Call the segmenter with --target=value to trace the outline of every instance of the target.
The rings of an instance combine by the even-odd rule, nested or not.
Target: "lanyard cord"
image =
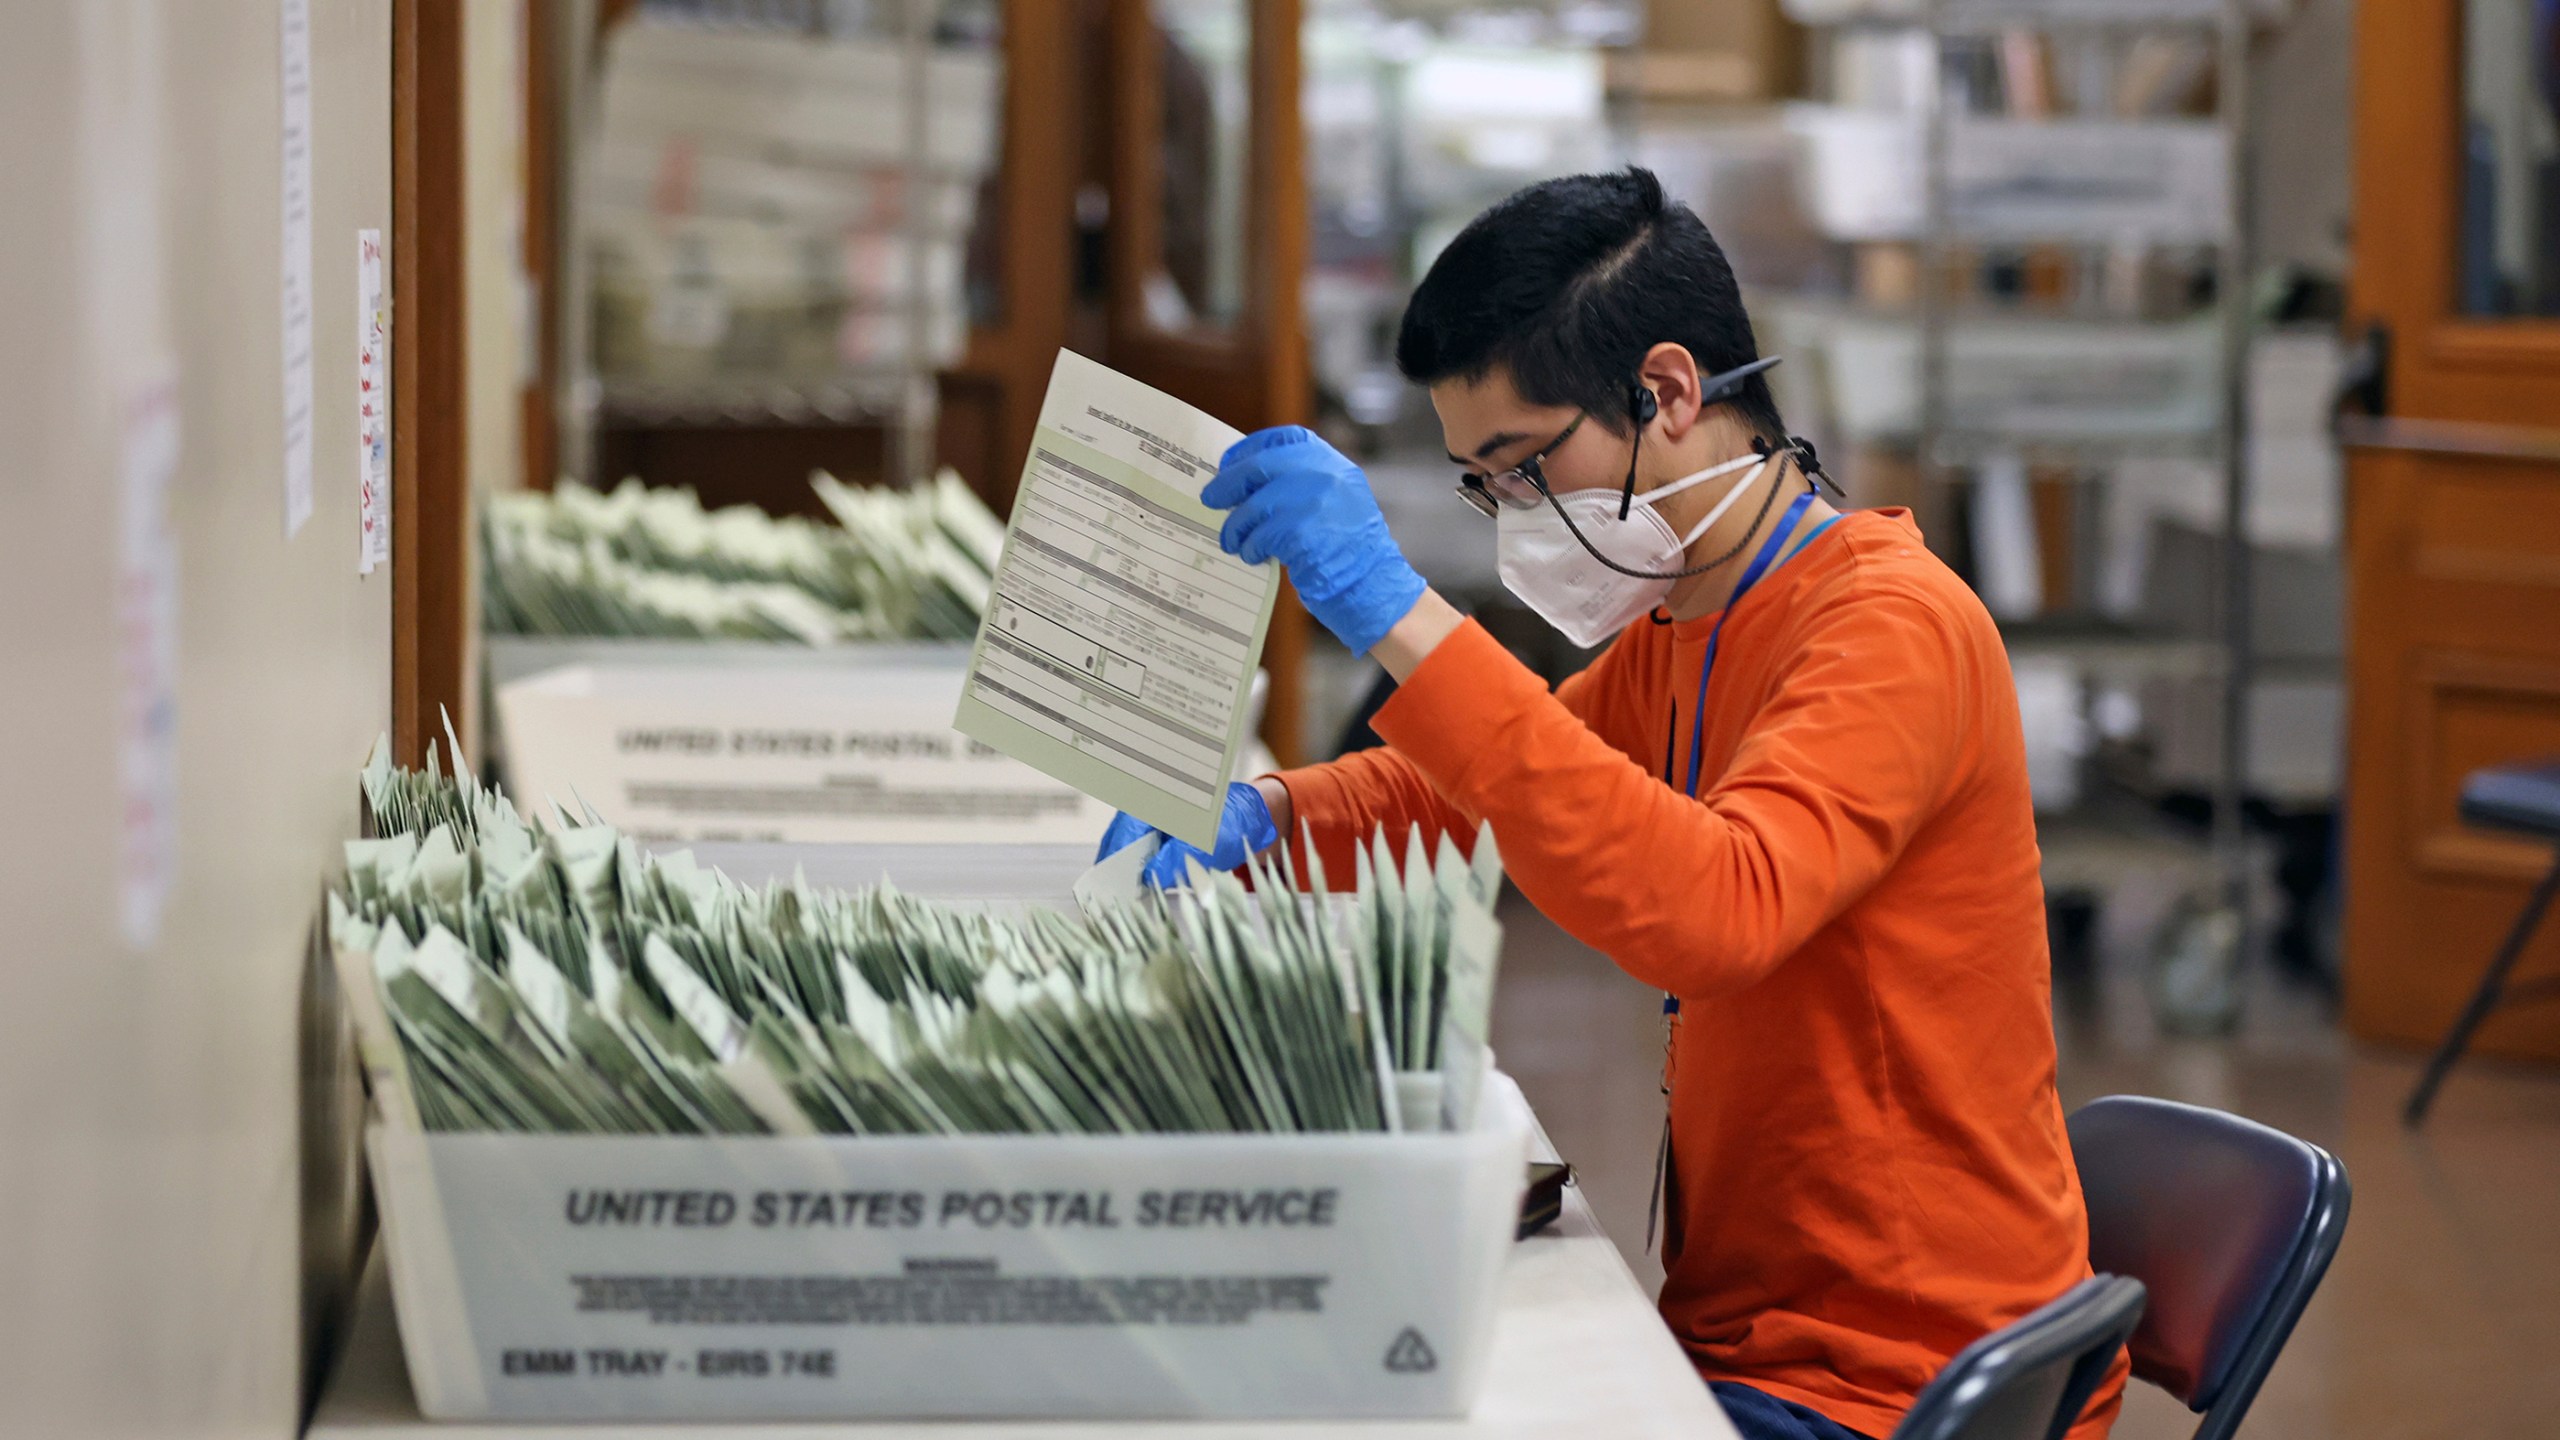
[[[1692,743],[1684,792],[1694,800],[1700,791],[1704,701],[1719,647],[1721,631],[1748,592],[1774,567],[1787,539],[1817,495],[1810,488],[1793,501],[1774,530],[1755,555],[1710,631],[1693,710]]]
[[[1685,793],[1694,801],[1700,788],[1704,701],[1718,649],[1722,628],[1747,593],[1785,558],[1792,558],[1839,517],[1830,517],[1790,553],[1785,542],[1819,492],[1809,488],[1791,503],[1774,532],[1762,543],[1710,631],[1693,711],[1693,734]],[[1646,1249],[1651,1251],[1668,1190],[1671,1130],[1668,1106],[1670,1097],[1672,1044],[1680,1009],[1678,997],[1666,991],[1663,1003],[1666,1029],[1662,1091],[1666,1104],[1665,1122],[1657,1149],[1656,1170],[1648,1202]],[[1672,782],[1674,736],[1666,735],[1665,784]],[[1676,735],[1676,709],[1672,728]]]

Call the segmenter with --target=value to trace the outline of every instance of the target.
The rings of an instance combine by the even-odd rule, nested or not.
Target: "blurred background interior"
[[[859,497],[949,475],[1003,517],[1056,351],[1071,347],[1247,427],[1304,421],[1360,460],[1417,568],[1551,679],[1588,661],[1502,592],[1486,530],[1458,509],[1432,408],[1390,361],[1403,297],[1467,218],[1536,178],[1641,163],[1703,216],[1734,262],[1785,412],[1860,506],[1905,506],[1998,619],[2010,645],[2042,827],[2065,1104],[2128,1089],[2236,1109],[2337,1149],[2358,1187],[2356,1232],[2250,1421],[2257,1436],[2542,1436],[2560,1405],[2560,1006],[2493,1006],[2422,1124],[2403,1123],[2410,1093],[2553,864],[2560,780],[2536,819],[2462,802],[2476,773],[2560,754],[2560,35],[2549,0],[870,0],[410,0],[315,18],[321,336],[354,334],[337,231],[390,227],[392,583],[358,582],[337,554],[270,567],[277,440],[222,416],[275,401],[227,372],[232,347],[273,339],[272,285],[274,5],[113,3],[33,21],[79,63],[55,74],[0,61],[0,130],[114,137],[93,112],[140,104],[164,138],[134,151],[1,152],[0,309],[40,336],[101,323],[172,359],[118,391],[175,403],[165,531],[133,531],[137,409],[84,429],[32,347],[12,350],[0,424],[12,457],[88,456],[127,487],[39,488],[0,546],[0,595],[28,616],[164,536],[177,555],[171,656],[117,650],[127,616],[95,619],[96,665],[37,638],[76,704],[14,717],[17,753],[72,757],[0,788],[39,814],[87,773],[133,797],[135,766],[311,772],[286,791],[191,779],[175,820],[13,837],[12,905],[58,897],[81,846],[128,859],[69,953],[290,952],[300,904],[237,901],[258,874],[332,845],[361,741],[386,724],[413,760],[449,710],[469,750],[504,753],[495,692],[603,642],[816,648],[965,638],[905,591],[836,595],[814,612],[737,591],[678,614],[638,601],[623,572],[668,567],[751,588],[774,576],[652,554],[639,499],[585,496],[633,481],[748,536],[907,523]],[[1495,1039],[1638,1275],[1658,1110],[1655,999],[1516,902]],[[155,1125],[208,1120],[250,1159],[219,1203],[265,1216],[293,1172],[299,1127],[209,1099],[281,1083],[294,1035],[266,1019],[161,1052],[123,1101]],[[1284,604],[1266,659],[1265,746],[1282,763],[1364,746],[1384,680]],[[182,237],[83,293],[49,293],[29,260],[90,243],[36,213],[77,204],[103,254],[136,226]],[[6,1071],[10,1107],[97,1066],[30,1032]],[[358,533],[344,466],[356,435],[322,424],[323,527]],[[132,667],[167,664],[176,719],[129,716]],[[145,201],[96,201],[82,166],[148,164]],[[2144,1391],[2118,1434],[2185,1435],[2188,1417]],[[235,1413],[265,1415],[292,1386],[249,1362]],[[2558,924],[2520,949],[2518,984],[2560,972]],[[212,817],[255,808],[268,845],[215,846]],[[12,1199],[13,1226],[37,1227],[80,1197]],[[178,1315],[159,1344],[216,1370]]]

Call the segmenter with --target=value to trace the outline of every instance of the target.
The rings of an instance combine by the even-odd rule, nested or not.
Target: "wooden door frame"
[[[1077,239],[1074,209],[1084,137],[1081,123],[1092,87],[1079,85],[1078,14],[1062,0],[1004,0],[1002,41],[1004,88],[997,176],[997,218],[1003,238],[999,276],[1001,313],[993,324],[972,329],[964,356],[944,374],[947,382],[990,386],[997,397],[999,435],[994,473],[977,478],[978,489],[999,514],[1007,513],[1031,444],[1043,395],[1056,353],[1067,341],[1074,300]]]
[[[2400,0],[2361,8],[2357,17],[2352,324],[2386,326],[2389,343],[2380,414],[2344,417],[2349,647],[2344,885],[2345,1023],[2361,1039],[2430,1044],[2457,1011],[2531,879],[2530,851],[2458,821],[2459,766],[2510,756],[2454,753],[2458,717],[2516,704],[2547,714],[2560,690],[2560,657],[2538,617],[2549,611],[2560,550],[2538,544],[2534,525],[2480,519],[2484,504],[2549,503],[2546,487],[2560,483],[2560,430],[2547,401],[2560,387],[2560,319],[2473,317],[2458,310],[2463,103],[2463,0]],[[2560,1055],[2560,1022],[2522,1007],[2491,1022],[2475,1050]]]
[[[1153,324],[1145,309],[1144,286],[1163,249],[1159,137],[1163,98],[1159,37],[1148,0],[1112,0],[1109,13],[1111,214],[1109,252],[1109,296],[1114,362],[1124,368],[1168,371],[1194,377],[1200,391],[1183,397],[1247,428],[1302,421],[1309,406],[1297,281],[1304,273],[1309,240],[1304,165],[1300,0],[1250,0],[1250,112],[1244,228],[1247,250],[1243,313],[1235,327],[1170,331]]]
[[[1244,232],[1247,249],[1243,312],[1234,327],[1170,332],[1148,319],[1144,285],[1162,250],[1160,142],[1163,96],[1160,39],[1149,0],[1109,0],[1106,18],[1107,148],[1111,201],[1107,267],[1108,363],[1248,430],[1312,419],[1301,297],[1309,244],[1302,107],[1301,0],[1245,0],[1249,7],[1250,91]],[[1266,742],[1282,765],[1302,764],[1306,619],[1293,591],[1285,583],[1265,640],[1263,663],[1271,678],[1262,726]]]
[[[2381,267],[2360,263],[2351,268],[2350,314],[2388,325],[2392,338],[2391,409],[2428,419],[2497,421],[2532,407],[2527,392],[2545,390],[2560,367],[2560,320],[2472,318],[2458,313],[2455,220],[2460,204],[2462,0],[2398,0],[2360,8],[2357,16],[2354,231],[2358,251],[2408,256],[2408,263]]]
[[[417,766],[449,711],[458,730],[469,726],[472,509],[466,431],[464,96],[464,7],[449,0],[392,0],[392,729],[395,760]]]

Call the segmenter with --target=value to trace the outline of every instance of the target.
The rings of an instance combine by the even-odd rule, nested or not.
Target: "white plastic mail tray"
[[[427,1134],[374,1127],[368,1139],[400,1332],[421,1410],[432,1418],[600,1420],[1048,1417],[1099,1419],[1461,1416],[1483,1383],[1497,1287],[1520,1202],[1531,1119],[1514,1085],[1495,1075],[1473,1132],[1456,1134],[1273,1136],[721,1138]]]

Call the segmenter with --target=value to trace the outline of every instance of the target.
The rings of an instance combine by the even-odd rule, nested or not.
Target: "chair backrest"
[[[2101,1274],[2085,1280],[2058,1299],[1967,1346],[1929,1382],[1893,1432],[1892,1440],[2058,1440],[2079,1416],[2142,1315],[2145,1291],[2139,1281]]]
[[[2223,1112],[2146,1097],[2114,1096],[2092,1101],[2069,1118],[2069,1129],[2089,1215],[2092,1268],[2141,1279],[2149,1294],[2147,1311],[2130,1344],[2134,1372],[2206,1416],[2198,1440],[2221,1440],[2235,1429],[2333,1257],[2347,1217],[2351,1194],[2343,1168],[2329,1152],[2279,1131]]]

